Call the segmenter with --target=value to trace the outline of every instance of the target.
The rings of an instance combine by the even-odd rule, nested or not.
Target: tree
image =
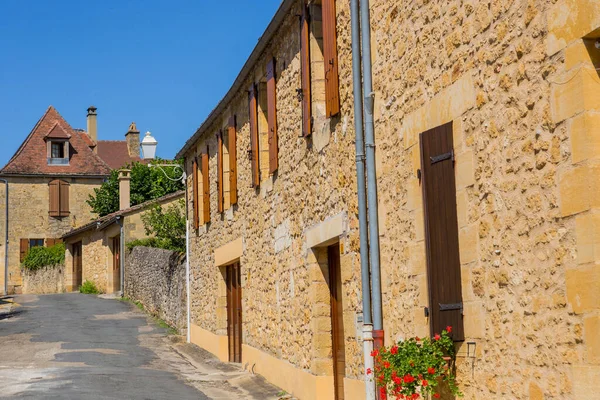
[[[131,169],[131,189],[130,198],[132,206],[184,189],[184,184],[180,181],[169,180],[159,168],[151,168],[146,165],[139,162],[136,162],[126,168]],[[104,216],[119,210],[119,193],[118,170],[113,170],[107,180],[98,188],[94,189],[94,194],[89,197],[87,204],[92,208],[93,212],[100,216]],[[162,167],[170,178],[176,178],[180,176],[181,170],[171,167]],[[168,161],[160,160],[156,161],[163,163],[174,163]]]

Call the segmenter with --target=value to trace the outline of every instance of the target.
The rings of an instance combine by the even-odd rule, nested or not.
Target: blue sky
[[[70,0],[0,0],[0,160],[2,167],[9,160],[49,105],[54,105],[74,128],[86,128],[86,109],[93,104],[98,108],[98,139],[122,141],[129,125],[134,120],[142,133],[150,129],[159,142],[157,155],[164,158],[173,157],[227,91],[279,6],[282,0],[232,0],[217,2],[205,0],[100,0],[92,1]]]

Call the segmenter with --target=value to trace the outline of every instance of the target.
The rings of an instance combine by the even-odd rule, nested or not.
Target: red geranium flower
[[[366,372],[368,375],[372,373],[372,372],[371,368],[367,368]]]
[[[413,376],[409,374],[406,374],[403,378],[404,382],[407,383],[411,383],[415,381],[413,380],[415,380]]]
[[[390,368],[390,363],[387,361],[385,361],[383,365],[384,365],[384,368]]]
[[[446,329],[447,332],[450,333],[452,332],[452,328],[451,326],[447,326]]]
[[[374,357],[378,356],[379,352],[376,348],[375,351],[374,349],[371,353],[371,356]]]
[[[424,387],[428,386],[428,382],[427,380],[423,380],[422,382],[422,386]]]
[[[385,400],[387,399],[387,395],[386,390],[384,387],[381,387],[380,390],[380,396],[381,400]]]
[[[415,338],[416,341],[420,341],[420,339],[418,336],[416,337]]]
[[[435,368],[431,367],[430,366],[427,370],[428,374],[432,374],[431,375],[435,374]]]
[[[393,346],[392,348],[391,346],[390,353],[393,354],[397,354],[398,350],[398,347],[397,346]]]
[[[400,377],[396,376],[391,378],[393,379],[391,380],[393,380],[395,384],[400,385],[402,381]]]
[[[440,398],[440,394],[438,393],[434,393],[433,396],[435,398]]]
[[[434,339],[434,340],[439,341],[441,338],[439,334],[435,334]]]

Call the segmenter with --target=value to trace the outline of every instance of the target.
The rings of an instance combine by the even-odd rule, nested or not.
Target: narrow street
[[[14,305],[0,304],[0,398],[35,399],[276,399],[279,390],[268,384],[260,377],[252,375],[237,366],[221,363],[205,351],[182,342],[181,338],[167,335],[166,330],[157,326],[153,321],[131,304],[113,299],[102,299],[95,296],[76,294],[38,296],[30,295],[15,296]]]

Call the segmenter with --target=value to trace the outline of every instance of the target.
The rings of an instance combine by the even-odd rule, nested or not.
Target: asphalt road
[[[18,305],[8,313],[0,313],[0,398],[31,399],[258,399],[275,398],[276,389],[237,367],[220,363],[201,353],[188,357],[166,336],[166,332],[129,303],[78,294],[62,294],[39,296],[19,296],[14,299]],[[181,350],[191,345],[181,344]]]

